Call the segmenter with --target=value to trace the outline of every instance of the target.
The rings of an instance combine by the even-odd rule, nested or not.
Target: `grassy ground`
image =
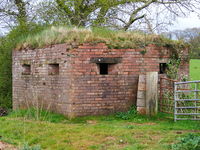
[[[165,150],[170,149],[169,145],[176,142],[178,137],[181,137],[189,133],[194,133],[200,135],[200,121],[193,122],[179,121],[174,123],[172,118],[163,114],[153,118],[150,118],[136,115],[126,120],[121,119],[114,116],[85,117],[69,120],[60,115],[42,113],[36,114],[36,112],[31,112],[21,111],[19,112],[12,112],[9,116],[0,118],[0,140],[18,146],[27,143],[30,145],[40,145],[42,149],[53,150]],[[199,80],[200,68],[198,64],[200,64],[200,60],[191,60],[191,66],[190,68],[192,80]]]
[[[169,144],[174,143],[177,138],[191,132],[200,133],[200,127],[199,122],[182,122],[174,123],[172,119],[163,119],[164,117],[160,117],[151,119],[146,117],[138,116],[129,120],[118,119],[114,116],[101,117],[91,117],[77,118],[73,120],[62,119],[59,123],[54,123],[46,121],[36,121],[31,119],[27,119],[22,117],[16,117],[11,116],[0,118],[0,122],[1,126],[0,130],[1,140],[15,145],[19,145],[28,142],[31,146],[37,144],[41,145],[42,149],[55,150],[92,150],[96,149],[103,150],[116,150],[120,149],[125,150],[144,150],[142,149],[162,150],[169,149]]]
[[[200,80],[200,59],[192,59],[190,62],[190,74],[191,80]]]

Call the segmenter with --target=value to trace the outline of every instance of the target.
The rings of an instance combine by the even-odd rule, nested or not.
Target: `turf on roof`
[[[98,28],[89,29],[81,28],[58,27],[52,27],[48,28],[37,34],[28,36],[26,39],[20,40],[22,41],[17,44],[16,50],[42,48],[50,45],[63,43],[74,44],[79,45],[83,43],[105,43],[107,44],[109,48],[121,49],[134,48],[144,48],[149,44],[155,44],[160,46],[175,47],[182,47],[182,48],[186,46],[184,42],[178,41],[174,41],[155,34],[147,34],[136,32],[114,31],[106,29]]]

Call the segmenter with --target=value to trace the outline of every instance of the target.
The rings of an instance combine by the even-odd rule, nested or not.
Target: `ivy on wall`
[[[190,50],[190,45],[186,43],[184,45],[182,44],[172,45],[169,47],[171,50],[171,56],[169,61],[167,65],[167,73],[166,73],[169,78],[174,79],[178,79],[179,75],[177,74],[179,74],[180,66],[181,62],[188,62],[190,58],[190,53],[189,48]]]

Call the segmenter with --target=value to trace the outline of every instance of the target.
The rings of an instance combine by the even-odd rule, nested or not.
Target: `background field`
[[[200,59],[192,59],[190,62],[190,76],[191,80],[200,80]]]

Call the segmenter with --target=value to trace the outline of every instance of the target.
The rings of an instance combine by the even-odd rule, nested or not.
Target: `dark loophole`
[[[100,65],[99,63],[100,73],[102,75],[107,75],[108,73],[108,64],[106,63],[101,63]]]
[[[22,65],[23,69],[22,75],[30,75],[31,73],[31,65],[27,64],[24,64]]]
[[[167,64],[165,63],[160,63],[159,66],[159,74],[165,74],[167,70]]]

